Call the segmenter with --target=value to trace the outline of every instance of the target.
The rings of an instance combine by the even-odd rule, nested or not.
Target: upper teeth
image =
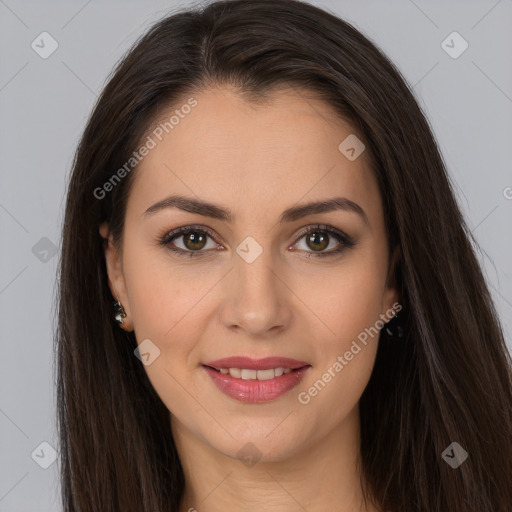
[[[278,367],[278,368],[259,370],[248,369],[230,368],[221,368],[220,371],[223,374],[230,374],[230,376],[235,378],[247,380],[267,380],[292,372],[291,368],[286,368]]]

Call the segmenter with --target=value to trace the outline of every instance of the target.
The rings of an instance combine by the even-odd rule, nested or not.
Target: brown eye
[[[197,231],[193,231],[182,234],[183,239],[183,243],[186,248],[190,250],[201,250],[206,244],[206,239],[207,235],[201,232]]]
[[[322,251],[326,249],[329,244],[329,237],[325,233],[314,231],[306,235],[306,242],[308,246],[315,251]]]
[[[173,231],[164,236],[159,242],[173,252],[181,256],[187,256],[191,257],[203,255],[204,253],[209,252],[208,249],[213,249],[217,248],[213,234],[205,229],[196,228],[192,226],[188,226]],[[208,241],[209,237],[212,241],[209,247],[208,245]]]
[[[309,228],[300,236],[299,241],[303,239],[305,247],[299,247],[300,250],[304,252],[306,257],[326,257],[338,255],[346,249],[357,245],[348,235],[334,228],[322,225],[318,225]],[[329,246],[331,250],[326,250]]]

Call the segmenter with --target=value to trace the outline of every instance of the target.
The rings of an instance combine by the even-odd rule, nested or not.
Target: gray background
[[[1,159],[0,220],[2,244],[0,271],[0,312],[3,363],[0,380],[0,511],[59,511],[58,462],[44,469],[38,464],[51,461],[48,448],[38,446],[45,441],[58,450],[55,429],[55,401],[52,363],[54,282],[58,259],[58,250],[66,184],[74,151],[87,118],[111,68],[136,38],[171,8],[191,2],[154,1],[37,1],[0,0],[1,61],[0,66],[0,149]],[[511,347],[512,325],[512,177],[510,159],[512,124],[512,0],[435,1],[417,0],[375,1],[333,1],[311,2],[327,8],[352,23],[386,52],[413,86],[418,99],[431,124],[456,187],[458,200],[481,249],[479,254]],[[48,31],[60,46],[45,60],[30,47],[42,31]],[[458,31],[470,47],[457,58],[452,58],[441,45],[451,32]],[[454,52],[461,48],[460,41],[447,39]]]

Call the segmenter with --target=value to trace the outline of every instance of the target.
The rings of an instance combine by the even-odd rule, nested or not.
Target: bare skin
[[[221,87],[193,95],[199,104],[139,163],[127,206],[123,243],[120,251],[110,242],[105,252],[110,288],[127,312],[126,327],[134,330],[138,344],[149,338],[161,354],[144,370],[170,412],[170,424],[185,474],[186,486],[180,512],[254,511],[291,512],[297,511],[378,512],[379,508],[363,501],[358,464],[360,453],[359,400],[371,376],[379,338],[375,336],[336,373],[332,365],[349,350],[359,334],[387,315],[399,298],[390,271],[381,197],[365,151],[352,162],[337,147],[355,129],[335,116],[329,106],[304,91],[274,92],[272,103],[256,106],[246,102],[233,88]],[[286,394],[266,403],[243,403],[220,392],[202,366],[206,361],[242,354],[257,359],[268,356],[281,356],[306,361],[311,365],[302,382]],[[233,212],[232,222],[168,207],[145,215],[146,209],[172,194],[214,203]],[[369,222],[353,210],[339,210],[313,214],[280,224],[279,215],[289,207],[336,197],[348,198],[363,209]],[[201,249],[181,234],[172,241],[174,247],[201,255],[180,257],[158,242],[170,230],[191,225],[212,230]],[[348,235],[356,244],[328,257],[314,256],[344,246],[332,235],[316,230],[327,242],[308,242],[303,229],[318,224],[329,226]],[[263,250],[250,264],[235,251],[249,235]],[[306,403],[298,399],[331,368],[331,380]],[[247,450],[248,442],[255,446],[257,463],[241,462],[239,450]],[[109,238],[108,224],[100,227],[101,236]]]

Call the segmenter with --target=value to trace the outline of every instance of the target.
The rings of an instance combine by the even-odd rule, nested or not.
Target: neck
[[[203,442],[187,429],[173,416],[171,422],[173,435],[185,476],[185,490],[179,512],[218,512],[232,509],[242,512],[258,512],[263,509],[272,512],[286,512],[295,511],[321,512],[334,509],[338,512],[379,512],[372,504],[364,502],[360,477],[360,429],[358,408],[356,406],[342,423],[319,442],[295,451],[288,457],[278,461],[265,457],[253,464],[229,457]]]

